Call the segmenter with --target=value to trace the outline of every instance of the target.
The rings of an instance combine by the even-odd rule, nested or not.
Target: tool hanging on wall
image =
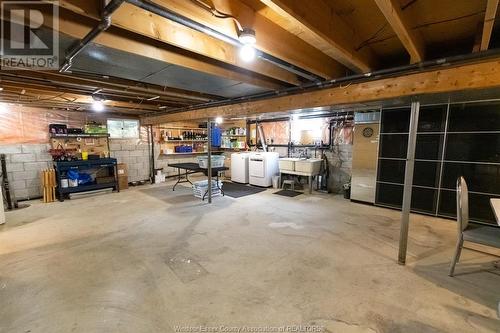
[[[45,203],[54,202],[56,198],[55,194],[56,192],[56,174],[54,169],[44,169],[46,170],[42,170],[40,174],[42,187],[43,191],[43,202]]]

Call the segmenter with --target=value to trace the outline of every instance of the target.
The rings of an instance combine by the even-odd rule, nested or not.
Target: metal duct
[[[66,56],[63,64],[61,67],[60,72],[66,72],[71,68],[73,59],[91,42],[101,33],[109,28],[111,24],[111,14],[115,11],[120,7],[124,0],[113,0],[104,7],[102,18],[101,22],[95,27],[75,45],[72,47]]]

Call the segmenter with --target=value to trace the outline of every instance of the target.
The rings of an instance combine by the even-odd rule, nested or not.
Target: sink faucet
[[[308,156],[308,153],[306,148],[304,149],[300,149],[298,152],[298,157],[301,158],[306,158],[307,160]]]

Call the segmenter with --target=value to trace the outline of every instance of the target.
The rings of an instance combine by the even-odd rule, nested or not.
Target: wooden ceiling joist
[[[184,120],[205,119],[209,117],[236,117],[249,116],[274,112],[284,112],[293,110],[327,106],[370,102],[388,99],[425,94],[445,93],[478,89],[483,89],[500,87],[500,59],[497,58],[478,63],[446,67],[418,73],[359,83],[355,83],[342,87],[336,87],[306,92],[298,94],[208,108],[170,114],[146,117],[141,120],[145,124],[152,124]]]
[[[182,52],[178,52],[171,47],[155,40],[149,40],[119,28],[112,27],[107,31],[99,35],[95,42],[96,44],[165,62],[169,64],[180,66],[204,73],[230,79],[236,81],[242,82],[269,89],[279,89],[284,85],[276,80],[257,73],[242,69],[240,70],[232,69],[216,62],[202,59],[196,57]],[[96,24],[96,20],[92,19],[61,9],[59,16],[59,28],[61,32],[71,37],[80,39],[86,35]],[[284,80],[294,81],[296,85],[299,82],[295,75],[283,70]],[[50,13],[44,13],[45,15],[50,16]],[[46,23],[52,20],[45,20]],[[78,61],[77,57],[74,61]]]
[[[410,56],[410,63],[416,63],[424,60],[425,52],[424,42],[421,37],[417,32],[412,30],[407,18],[404,15],[400,7],[398,0],[374,0],[390,25],[406,49]]]
[[[129,80],[114,78],[95,78],[83,77],[72,74],[71,75],[50,71],[38,71],[23,70],[21,71],[6,71],[0,75],[1,80],[9,79],[19,81],[32,82],[44,85],[51,85],[57,87],[65,87],[69,89],[85,89],[95,91],[104,90],[102,91],[117,93],[125,93],[129,95],[147,98],[151,97],[158,96],[163,100],[176,101],[174,102],[198,103],[221,99],[220,97],[216,96],[187,91],[181,89],[161,87]]]
[[[274,21],[287,30],[292,32],[305,41],[319,49],[326,54],[356,72],[369,72],[375,67],[377,62],[374,55],[368,47],[360,51],[355,49],[355,45],[360,44],[360,39],[354,32],[335,12],[328,2],[321,0],[308,1],[298,0],[260,0],[272,10],[266,10],[260,11],[261,14]],[[281,16],[276,19],[276,15]]]
[[[488,50],[493,29],[496,15],[499,3],[499,0],[488,0],[487,3],[484,20],[481,39],[480,47],[480,51]]]
[[[248,70],[257,72],[291,84],[297,84],[290,72],[282,73],[283,69],[259,59],[251,63],[243,63],[238,56],[239,50],[235,47],[205,34],[201,33],[135,7],[129,4],[123,4],[112,16],[112,25],[127,31],[131,31],[192,52]],[[293,65],[325,78],[333,78],[345,75],[345,68],[339,63],[276,24],[255,12],[239,0],[218,0],[213,2],[218,9],[233,16],[240,21],[242,25],[250,27],[256,31],[257,37],[256,47],[262,51],[268,53]],[[209,27],[233,38],[238,38],[238,32],[233,20],[222,19],[214,17],[211,13],[197,6],[194,1],[180,0],[155,0],[156,3],[172,11]],[[79,0],[61,0],[61,6],[80,14],[97,19],[98,15],[99,1]]]
[[[27,103],[41,101],[56,101],[72,103],[78,103],[86,105],[90,110],[90,106],[94,100],[91,95],[85,94],[80,94],[63,90],[55,90],[48,87],[29,87],[23,84],[2,83],[3,90],[2,93],[2,97],[8,95],[13,96],[17,96],[20,103]],[[158,111],[158,106],[153,104],[141,103],[138,101],[133,101],[107,100],[104,104],[111,106],[128,108],[129,109],[136,109],[140,111],[139,113],[153,112]]]

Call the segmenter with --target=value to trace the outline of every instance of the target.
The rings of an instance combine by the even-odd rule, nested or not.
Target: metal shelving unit
[[[102,159],[89,160],[67,161],[62,161],[54,162],[54,166],[56,171],[56,176],[58,185],[57,192],[59,197],[59,201],[63,201],[66,194],[84,192],[107,188],[112,188],[117,191],[119,191],[118,181],[117,162],[116,158],[100,158]],[[71,187],[63,188],[60,186],[61,180],[66,173],[71,170],[77,170],[98,169],[100,168],[112,168],[113,172],[114,181],[109,183],[99,184],[94,183],[86,185],[80,185],[76,187]]]

